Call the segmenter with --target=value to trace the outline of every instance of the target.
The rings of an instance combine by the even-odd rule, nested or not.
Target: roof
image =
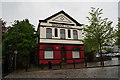
[[[62,13],[70,19],[75,23],[76,23],[77,26],[81,26],[83,25],[79,23],[74,19],[62,10],[61,11],[47,18],[43,20],[39,20],[39,22],[47,22],[47,20],[48,20],[56,16],[57,16],[57,15]]]

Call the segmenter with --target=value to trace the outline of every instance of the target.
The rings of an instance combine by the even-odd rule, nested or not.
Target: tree
[[[117,24],[118,28],[117,35],[117,39],[116,43],[120,49],[120,18],[118,18],[118,26]]]
[[[3,35],[5,38],[3,40],[3,47],[4,53],[8,53],[6,52],[11,51],[13,54],[15,50],[16,51],[18,52],[17,59],[20,59],[21,63],[24,63],[25,65],[27,63],[28,60],[25,59],[28,59],[29,55],[33,50],[33,49],[36,45],[35,39],[36,35],[34,33],[35,29],[34,31],[34,26],[31,24],[30,24],[28,19],[27,19],[20,21],[16,20],[13,25],[8,27],[8,32]],[[23,64],[18,64],[21,65]],[[26,63],[25,63],[24,62],[26,62]]]
[[[93,40],[89,43],[92,44],[97,43],[98,45],[99,50],[98,48],[100,55],[101,53],[101,65],[105,65],[104,64],[102,56],[102,46],[107,43],[108,44],[110,44],[112,42],[114,35],[115,32],[114,31],[112,25],[111,27],[112,23],[112,22],[107,20],[109,19],[107,18],[102,19],[100,16],[102,13],[103,15],[102,11],[103,10],[98,8],[96,9],[92,7],[91,9],[91,13],[90,11],[89,13],[91,17],[87,17],[87,18],[89,21],[89,25],[85,25],[84,27],[85,35],[86,35],[85,40],[87,37],[87,39],[91,38]]]
[[[88,37],[86,33],[86,38],[85,36],[84,41],[85,53],[88,53],[92,51],[98,51],[99,50],[99,46],[96,40],[95,39],[95,38],[89,36]],[[90,43],[93,42],[95,43]]]
[[[96,54],[94,53],[98,53],[99,46],[97,42],[96,42],[94,38],[91,37],[86,35],[86,37],[84,39],[84,48],[85,56],[87,57],[87,61],[95,61],[97,59],[95,58]],[[92,43],[91,44],[91,42],[92,42]],[[93,42],[94,42],[94,43],[93,44]]]

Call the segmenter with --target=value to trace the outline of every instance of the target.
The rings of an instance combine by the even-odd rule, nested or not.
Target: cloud
[[[87,13],[91,10],[90,7],[101,8],[103,9],[103,13],[102,17],[106,17],[110,20],[114,21],[114,25],[118,24],[117,23],[118,11],[118,5],[117,7],[118,3],[116,2],[3,2],[2,5],[2,13],[3,13],[2,17],[6,22],[7,20],[7,25],[11,25],[11,21],[12,22],[17,19],[18,20],[22,20],[26,18],[29,19],[32,24],[36,26],[37,29],[38,22],[39,20],[43,20],[48,17],[60,11],[61,10],[63,10],[76,20],[81,23],[83,24],[87,24],[88,22],[89,21],[85,18],[90,15]]]

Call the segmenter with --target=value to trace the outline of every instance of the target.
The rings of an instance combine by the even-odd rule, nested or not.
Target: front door
[[[61,56],[62,62],[66,62],[66,50],[63,46],[61,49]]]

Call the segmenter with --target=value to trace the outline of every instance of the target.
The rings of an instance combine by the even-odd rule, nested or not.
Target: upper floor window
[[[73,30],[73,39],[76,40],[78,39],[78,35],[77,30]]]
[[[58,37],[58,31],[55,27],[55,37]]]
[[[64,29],[60,29],[60,37],[61,39],[65,39],[65,30]]]
[[[71,32],[72,31],[68,30],[68,38],[71,38]]]
[[[52,29],[51,28],[47,28],[46,31],[46,38],[52,38]]]

